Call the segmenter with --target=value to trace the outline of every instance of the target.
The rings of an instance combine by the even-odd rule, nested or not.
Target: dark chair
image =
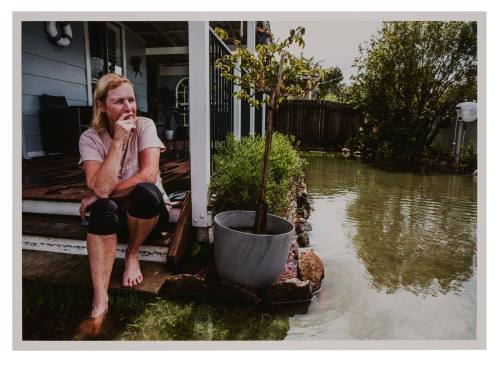
[[[79,152],[78,147],[79,137],[82,132],[89,127],[92,119],[92,106],[68,106],[67,99],[63,96],[54,96],[43,94],[41,97],[41,102],[42,108],[40,112],[40,123],[43,149],[47,154],[56,153],[65,153],[74,154]]]
[[[185,147],[188,146],[189,148],[189,126],[177,126],[174,133],[174,151],[178,150],[176,149],[177,141],[182,141],[182,148],[180,151],[186,152],[188,148]]]
[[[173,150],[178,157],[181,153],[186,155],[189,149],[189,125],[184,125],[184,119],[183,115],[186,109],[184,108],[172,108],[172,112],[174,117],[175,123],[174,135],[173,144]],[[179,150],[178,143],[178,142],[182,141],[182,146]]]

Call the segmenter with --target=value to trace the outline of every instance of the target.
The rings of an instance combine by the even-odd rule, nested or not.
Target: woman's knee
[[[130,204],[128,214],[133,217],[144,219],[149,219],[158,215],[160,210],[160,206],[163,202],[162,194],[157,186],[151,183],[141,183],[134,188],[130,194]]]
[[[113,234],[117,233],[119,224],[119,208],[116,202],[110,199],[99,199],[90,206],[90,214],[88,232],[92,234],[105,235]]]

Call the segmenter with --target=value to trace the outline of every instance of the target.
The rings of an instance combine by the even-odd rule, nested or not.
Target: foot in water
[[[79,340],[91,339],[96,337],[100,335],[103,331],[105,320],[108,312],[108,308],[98,312],[94,306],[91,314],[88,319],[84,320],[80,325],[77,333],[74,339]]]
[[[140,266],[138,256],[127,255],[125,259],[125,266],[123,275],[122,286],[125,287],[132,287],[142,282],[143,280],[142,271],[141,273]]]

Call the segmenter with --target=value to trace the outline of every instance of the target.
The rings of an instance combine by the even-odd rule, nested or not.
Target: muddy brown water
[[[355,161],[323,157],[307,157],[306,176],[313,211],[309,220],[313,228],[310,234],[311,245],[325,263],[325,277],[322,289],[305,313],[291,317],[287,340],[307,339],[328,340],[459,340],[476,338],[477,310],[476,297],[477,195],[477,184],[473,177],[438,174],[423,175],[412,173],[388,172],[373,168]]]

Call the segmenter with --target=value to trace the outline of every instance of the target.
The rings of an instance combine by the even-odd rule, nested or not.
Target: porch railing
[[[215,61],[219,58],[232,52],[226,45],[215,33],[210,27],[209,42],[209,71],[210,93],[210,130],[211,146],[212,152],[218,143],[225,140],[228,134],[234,132],[234,121],[233,111],[234,105],[233,100],[233,84],[221,76],[221,72],[215,67]]]

